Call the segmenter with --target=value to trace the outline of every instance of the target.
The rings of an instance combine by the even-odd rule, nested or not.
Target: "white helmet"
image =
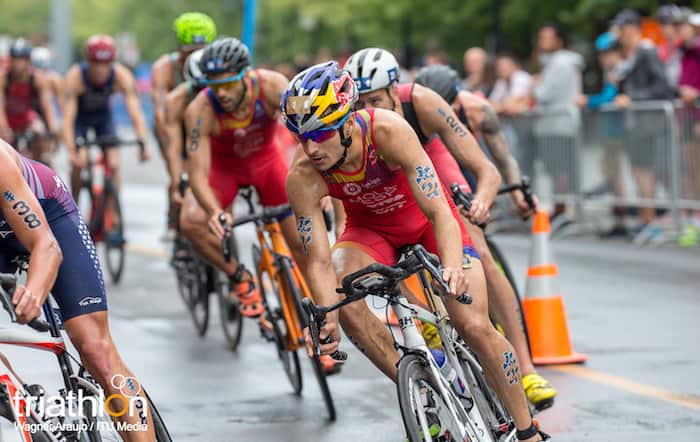
[[[350,73],[358,88],[359,93],[366,93],[387,88],[399,81],[399,65],[392,53],[380,48],[365,48],[354,53],[346,62],[344,68]]]
[[[204,52],[204,47],[195,51],[188,56],[183,67],[183,78],[192,85],[197,87],[202,86],[204,81],[206,81],[206,76],[202,72],[199,66],[200,61]]]
[[[39,69],[43,70],[48,69],[51,63],[51,53],[49,49],[45,47],[34,47],[31,52],[31,61],[33,66]]]

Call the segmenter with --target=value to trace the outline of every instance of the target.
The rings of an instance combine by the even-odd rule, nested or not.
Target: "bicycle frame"
[[[415,319],[436,326],[439,332],[445,354],[451,366],[456,372],[459,379],[466,379],[459,360],[451,344],[455,341],[453,335],[454,330],[449,322],[449,317],[442,301],[433,291],[428,282],[428,276],[422,270],[419,274],[421,286],[433,313],[420,306],[410,303],[403,294],[394,300],[389,302],[398,319],[400,329],[405,343],[401,347],[404,354],[420,352],[429,363],[430,370],[434,378],[439,380],[439,392],[442,397],[451,399],[445,403],[453,416],[463,416],[465,411],[452,387],[442,374],[415,323]],[[481,437],[490,433],[477,407],[475,406],[465,413],[473,413],[472,417],[481,433]],[[462,421],[458,420],[458,427],[462,440],[468,436],[468,432]],[[473,402],[473,398],[469,396],[464,397]]]
[[[265,271],[269,274],[271,279],[275,279],[279,273],[279,261],[285,259],[290,260],[292,273],[303,295],[310,298],[309,290],[298,268],[294,263],[281,231],[278,221],[266,223],[257,223],[256,230],[258,241],[261,247],[260,270]],[[286,324],[288,324],[287,345],[290,350],[296,350],[303,345],[303,335],[299,316],[292,300],[291,295],[284,279],[280,277],[278,281],[280,285],[280,300],[282,313]],[[296,323],[296,327],[289,326]]]

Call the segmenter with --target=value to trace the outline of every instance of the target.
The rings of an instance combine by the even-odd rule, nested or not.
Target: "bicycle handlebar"
[[[344,299],[335,304],[326,307],[315,305],[308,299],[303,299],[303,306],[310,319],[309,328],[315,350],[318,354],[319,342],[319,331],[325,322],[325,318],[327,314],[348,304],[359,300],[369,295],[379,296],[390,300],[400,296],[398,288],[399,283],[414,274],[422,270],[427,270],[432,279],[433,287],[437,289],[439,296],[446,296],[450,289],[442,278],[440,265],[438,257],[426,251],[422,245],[414,245],[409,248],[404,259],[394,266],[389,266],[378,263],[374,263],[364,268],[345,276],[342,281],[341,288],[337,288],[335,292],[347,295]],[[472,296],[464,292],[455,299],[462,304],[472,304]]]
[[[77,148],[82,148],[88,146],[96,146],[102,148],[128,146],[137,146],[142,150],[146,149],[143,140],[124,140],[112,135],[103,135],[91,140],[89,140],[83,137],[77,137],[75,141]]]
[[[536,206],[534,200],[529,177],[525,176],[522,179],[521,183],[512,184],[500,187],[497,194],[500,195],[518,190],[522,191],[525,201],[532,210],[536,210]],[[452,197],[456,205],[461,206],[468,211],[471,209],[471,204],[475,194],[464,192],[457,183],[452,183],[450,186]],[[478,226],[485,229],[485,224],[482,224]]]
[[[236,219],[231,227],[234,228],[248,223],[261,221],[266,224],[279,217],[290,212],[291,209],[289,204],[285,204],[274,207],[263,208],[262,212],[254,214],[243,216]]]
[[[17,317],[14,305],[12,302],[12,296],[15,290],[17,282],[14,274],[6,274],[0,273],[0,302],[2,303],[3,307],[8,313],[13,323],[17,323]],[[48,323],[39,318],[35,318],[26,324],[30,327],[39,332],[46,332],[50,329]]]

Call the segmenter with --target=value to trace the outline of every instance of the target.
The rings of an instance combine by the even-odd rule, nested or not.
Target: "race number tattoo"
[[[304,254],[308,253],[308,248],[312,240],[312,221],[311,217],[299,216],[297,228],[299,235],[303,248]]]
[[[27,203],[21,200],[17,201],[15,195],[8,190],[3,193],[5,200],[9,202],[15,202],[11,207],[14,212],[19,216],[20,216],[30,229],[34,229],[38,227],[42,224],[37,215],[32,212],[32,210]]]
[[[504,373],[510,385],[512,385],[520,382],[520,378],[519,369],[516,359],[512,352],[504,352],[504,360],[503,367]]]
[[[202,121],[199,117],[195,122],[195,124],[191,132],[191,136],[190,151],[194,151],[198,149],[199,145],[199,140],[201,133],[201,125]]]
[[[467,131],[455,116],[450,114],[450,115],[442,109],[438,107],[437,112],[443,117],[452,131],[460,137],[465,137],[469,134]]]
[[[427,164],[427,166],[416,166],[417,175],[415,179],[416,183],[420,186],[421,191],[425,194],[428,199],[440,198],[440,185],[431,166]]]

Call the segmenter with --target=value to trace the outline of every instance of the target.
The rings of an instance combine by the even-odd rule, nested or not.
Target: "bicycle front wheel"
[[[298,352],[289,348],[289,327],[285,319],[280,294],[280,286],[276,279],[271,278],[269,274],[261,265],[261,251],[257,245],[253,245],[252,250],[253,261],[265,308],[264,318],[264,324],[261,324],[263,335],[274,343],[281,363],[295,394],[300,395],[303,387],[302,374]]]
[[[291,295],[297,315],[301,323],[298,325],[303,329],[310,322],[302,305],[302,298],[301,291],[292,272],[291,265],[289,261],[285,259],[280,261],[280,275],[287,286],[289,295]],[[329,418],[332,422],[336,420],[336,412],[333,399],[330,390],[327,380],[327,376],[324,370],[321,362],[319,356],[315,355],[311,359],[311,364],[316,378],[328,413]]]
[[[114,284],[118,284],[122,277],[125,261],[125,256],[124,225],[121,208],[117,191],[111,182],[107,182],[105,188],[104,203],[103,207],[104,218],[103,222],[105,235],[105,260],[108,271]]]
[[[441,380],[434,377],[429,367],[429,363],[423,355],[410,353],[403,356],[399,362],[397,387],[399,404],[404,424],[410,442],[437,441],[447,441],[454,442],[466,440],[476,441],[480,440],[470,426],[467,414],[457,400],[442,395],[439,387]],[[465,428],[468,434],[462,434]],[[454,409],[454,414],[450,407]]]

